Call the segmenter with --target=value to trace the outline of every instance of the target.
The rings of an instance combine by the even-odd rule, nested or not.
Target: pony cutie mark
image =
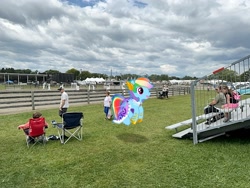
[[[112,107],[111,107],[114,119],[113,122],[118,124],[123,123],[128,126],[130,123],[134,124],[142,122],[144,109],[143,111],[142,103],[149,98],[150,94],[150,90],[153,86],[147,78],[139,78],[135,80],[130,80],[126,82],[129,91],[130,97],[126,97],[117,94],[112,97]]]

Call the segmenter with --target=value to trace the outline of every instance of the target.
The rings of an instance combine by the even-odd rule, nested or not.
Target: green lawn
[[[27,121],[33,112],[13,115],[1,115],[0,136],[1,141],[0,150],[1,154],[0,161],[1,168],[0,173],[0,188],[7,188],[17,187],[22,188],[37,187],[41,188],[50,187],[57,188],[70,187],[74,188],[83,187],[137,187],[141,188],[148,187],[190,188],[203,187],[233,188],[238,187],[244,188],[249,187],[250,175],[249,171],[250,167],[249,157],[250,153],[249,138],[236,137],[221,137],[195,145],[188,139],[179,140],[171,137],[174,131],[166,130],[165,126],[190,118],[191,113],[190,95],[176,96],[166,100],[150,99],[144,102],[145,117],[142,123],[130,126],[120,125],[104,120],[104,116],[102,104],[71,107],[69,111],[82,111],[84,115],[84,136],[82,141],[71,140],[63,146],[57,141],[49,141],[45,146],[39,145],[28,149],[25,142],[25,136],[21,130],[17,130],[17,126]],[[48,122],[54,119],[59,122],[60,118],[57,114],[57,108],[41,111]],[[57,134],[56,129],[51,126],[47,130],[47,135]]]

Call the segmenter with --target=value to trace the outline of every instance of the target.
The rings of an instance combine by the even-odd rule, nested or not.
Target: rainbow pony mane
[[[136,81],[132,80],[127,81],[127,83],[126,83],[128,87],[130,95],[130,98],[134,99],[135,101],[139,101],[139,98],[134,95],[134,93],[136,93],[138,87],[145,87],[149,89],[150,89],[154,86],[150,83],[149,79],[145,78],[139,78],[135,80]]]

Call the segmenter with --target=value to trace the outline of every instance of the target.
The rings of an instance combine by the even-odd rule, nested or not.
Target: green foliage
[[[163,80],[167,80],[168,82],[169,78],[168,75],[163,74],[161,75],[160,75],[153,74],[149,76],[149,79],[152,81]]]
[[[67,69],[66,73],[71,74],[75,75],[74,76],[74,78],[79,79],[80,71],[76,70],[78,69],[73,68],[68,70]]]
[[[152,81],[160,81],[164,80],[166,81],[174,79],[180,80],[181,78],[177,77],[174,76],[170,77],[166,74],[156,75],[158,74],[147,75],[146,73],[145,75],[129,74],[111,75],[113,76],[99,73],[90,73],[89,71],[85,71],[81,69],[79,70],[78,70],[74,68],[67,70],[66,73],[73,74],[75,79],[85,80],[86,78],[99,77],[106,79],[110,78],[111,79],[123,80],[130,79],[135,79],[141,77],[146,77],[150,79]],[[29,69],[22,70],[20,69],[14,70],[16,69],[10,68],[5,68],[7,69],[2,68],[2,69],[0,72],[5,73],[19,73],[32,74],[36,74],[40,72],[38,70],[34,71],[32,71]],[[45,71],[44,74],[52,75],[55,74],[60,73],[60,71],[50,69]],[[186,76],[182,79],[188,80],[192,80],[197,79],[196,77]]]
[[[0,71],[2,73],[19,73],[28,74],[32,74],[36,72],[33,72],[29,69],[16,69],[16,70],[13,68],[2,68]]]
[[[246,82],[246,81],[250,81],[250,71],[249,70],[244,72],[240,75],[240,80]]]
[[[212,75],[208,78],[213,79],[214,79],[213,77],[216,77],[214,78],[216,79],[225,81],[230,82],[235,82],[235,80],[239,80],[239,76],[237,72],[232,70],[226,69],[224,69],[224,70],[215,75]]]
[[[56,70],[49,69],[51,70],[46,70],[45,73],[50,74],[55,74],[60,73],[60,71]]]
[[[122,77],[124,79],[132,79],[140,77],[139,75],[133,74],[123,74]]]
[[[198,77],[194,77],[188,76],[187,75],[185,76],[181,79],[186,80],[196,80],[197,78]]]
[[[80,75],[79,75],[81,80],[85,80],[86,78],[90,78],[91,77],[91,73],[88,71],[81,71]]]
[[[174,188],[185,187],[190,188],[195,187],[204,188],[208,187],[229,188],[239,187],[244,188],[249,186],[249,170],[250,166],[249,159],[250,150],[248,138],[226,137],[217,138],[194,146],[191,140],[171,138],[174,131],[166,130],[165,126],[191,118],[190,96],[174,96],[164,100],[152,98],[143,103],[145,115],[142,123],[129,126],[115,124],[110,121],[104,120],[104,116],[102,104],[70,107],[69,111],[82,111],[84,115],[84,125],[83,138],[82,142],[72,139],[66,145],[62,145],[57,141],[49,141],[46,146],[38,145],[32,148],[28,149],[25,143],[25,137],[22,131],[17,129],[17,125],[24,123],[31,117],[31,111],[13,115],[1,115],[0,135],[1,139],[0,149],[1,153],[0,160],[1,167],[0,176],[0,183],[2,188],[18,187],[22,188],[37,187],[35,188],[54,187],[139,187],[169,187]],[[40,110],[48,122],[54,119],[59,123],[58,109]],[[47,129],[47,135],[57,134],[56,129],[51,126]]]
[[[1,71],[1,73],[14,73],[16,71],[12,68],[2,68]]]

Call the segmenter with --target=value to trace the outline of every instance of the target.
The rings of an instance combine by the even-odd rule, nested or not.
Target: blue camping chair
[[[83,120],[83,113],[81,112],[71,112],[67,113],[64,113],[62,116],[62,122],[64,123],[57,123],[56,126],[58,130],[59,137],[62,144],[64,144],[69,141],[73,137],[80,141],[81,139],[82,141],[82,136]]]

